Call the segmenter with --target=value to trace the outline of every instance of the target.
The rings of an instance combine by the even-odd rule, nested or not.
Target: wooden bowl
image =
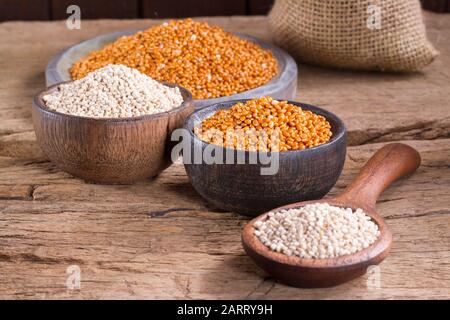
[[[221,164],[191,163],[184,158],[186,171],[192,184],[199,194],[216,207],[225,210],[251,216],[259,214],[289,203],[321,198],[333,187],[341,173],[345,159],[346,151],[346,129],[342,121],[329,111],[307,104],[290,101],[289,102],[323,116],[330,122],[333,135],[330,141],[325,144],[304,150],[279,152],[279,171],[273,175],[261,175],[261,168],[266,167],[259,161],[255,164],[249,164],[249,158],[256,156],[253,152],[222,148],[225,157],[227,150],[233,152],[235,157],[239,155],[246,158],[245,164]],[[186,120],[185,127],[190,133],[191,148],[192,152],[205,149],[209,144],[199,139],[193,132],[193,128],[216,111],[220,109],[227,109],[239,102],[244,102],[248,100],[236,100],[213,105],[195,112]]]
[[[61,169],[88,182],[107,184],[127,184],[142,179],[155,176],[171,164],[170,153],[170,136],[173,130],[182,126],[186,118],[194,109],[190,92],[182,87],[178,87],[184,99],[183,103],[178,107],[167,112],[130,118],[92,118],[76,116],[61,113],[48,109],[42,99],[44,95],[57,90],[57,84],[39,93],[33,100],[32,117],[37,140],[44,153]],[[173,84],[163,83],[174,88]]]

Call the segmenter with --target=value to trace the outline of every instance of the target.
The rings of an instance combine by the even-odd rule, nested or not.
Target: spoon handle
[[[341,200],[374,208],[379,195],[394,181],[403,176],[413,173],[419,166],[421,162],[421,158],[417,150],[405,144],[399,143],[392,143],[384,146],[375,153],[363,167],[357,176],[338,198]]]

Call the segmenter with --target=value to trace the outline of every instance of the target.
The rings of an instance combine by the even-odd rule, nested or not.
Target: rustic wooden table
[[[110,21],[82,21],[82,30],[68,30],[63,22],[7,22],[0,25],[0,298],[236,298],[310,299],[397,298],[450,298],[450,16],[427,13],[425,17],[430,39],[441,52],[440,57],[422,73],[408,75],[344,72],[299,65],[298,100],[322,106],[341,116],[347,124],[349,132],[348,156],[343,174],[331,194],[343,189],[373,152],[389,141],[404,141],[420,150],[424,163],[413,176],[397,182],[382,195],[377,207],[393,231],[395,242],[390,256],[371,274],[340,286],[327,289],[296,289],[278,283],[258,269],[244,253],[240,243],[240,232],[247,219],[232,213],[220,212],[209,206],[199,197],[189,183],[182,165],[174,164],[156,179],[129,186],[107,186],[87,184],[60,171],[43,156],[36,143],[30,116],[31,97],[44,86],[44,69],[48,60],[61,49],[79,41],[103,33],[130,28],[145,27],[157,22],[148,20]],[[229,30],[246,33],[271,40],[265,17],[207,18]],[[81,288],[73,290],[66,288],[67,267],[77,265],[81,272]]]

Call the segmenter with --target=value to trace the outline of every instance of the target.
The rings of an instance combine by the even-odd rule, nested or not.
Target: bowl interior
[[[235,94],[226,98],[230,100],[252,96],[260,96],[269,93],[275,95],[280,92],[284,92],[284,95],[295,97],[297,76],[297,65],[294,59],[282,49],[276,46],[249,35],[238,33],[234,33],[239,37],[257,44],[263,48],[271,51],[278,62],[278,73],[271,80],[259,87]],[[98,50],[122,36],[129,36],[143,29],[132,29],[103,35],[87,40],[81,42],[72,46],[61,52],[51,60],[47,66],[46,73],[46,80],[48,86],[70,80],[69,70],[75,62],[89,54],[91,51]],[[206,106],[223,101],[224,97],[201,100],[196,100],[196,106],[200,108]]]
[[[320,259],[309,259],[292,256],[288,256],[281,253],[275,252],[266,247],[253,233],[254,230],[253,225],[255,221],[266,221],[268,212],[255,218],[246,225],[243,231],[243,238],[247,245],[258,254],[277,263],[289,266],[308,268],[322,268],[326,269],[347,267],[373,259],[380,255],[390,248],[392,236],[383,219],[371,208],[364,207],[363,210],[379,228],[380,232],[380,236],[367,248],[355,253],[334,258]],[[334,199],[319,199],[285,206],[271,210],[275,212],[284,209],[288,209],[297,208],[310,203],[326,203],[341,207],[349,207],[355,210],[358,206],[346,204]]]
[[[331,139],[326,143],[315,147],[299,150],[285,151],[280,153],[299,152],[306,152],[309,150],[315,150],[331,144],[344,136],[346,132],[346,128],[342,120],[334,114],[324,109],[311,105],[293,101],[288,101],[289,103],[323,116],[330,122],[332,134]],[[191,136],[205,144],[209,143],[200,140],[193,132],[194,128],[199,125],[205,119],[213,115],[217,111],[223,109],[228,109],[240,102],[245,102],[251,99],[242,99],[219,103],[218,103],[196,111],[187,118],[185,124],[185,128],[189,130]]]
[[[183,103],[179,106],[168,111],[152,114],[138,116],[134,117],[110,118],[96,118],[73,115],[59,112],[55,110],[49,109],[46,105],[43,99],[44,96],[53,92],[57,91],[59,86],[62,85],[67,84],[74,81],[68,81],[53,85],[43,90],[36,95],[33,100],[34,105],[38,108],[47,113],[51,113],[57,115],[65,117],[70,117],[80,119],[85,119],[89,121],[121,122],[125,122],[134,121],[155,119],[164,115],[180,112],[180,111],[185,109],[191,105],[193,100],[192,95],[188,90],[183,87],[177,85],[172,83],[165,82],[159,81],[161,83],[169,87],[178,87],[183,98]]]

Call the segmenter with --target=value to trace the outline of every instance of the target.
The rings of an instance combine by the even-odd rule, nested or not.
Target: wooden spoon
[[[244,228],[242,232],[242,244],[247,254],[254,260],[256,264],[278,280],[289,285],[300,287],[327,287],[337,285],[365,274],[369,266],[377,265],[388,255],[392,241],[392,235],[381,216],[375,210],[375,205],[379,195],[387,186],[400,177],[413,173],[419,167],[421,160],[419,153],[410,146],[399,143],[393,143],[385,146],[376,152],[349,186],[345,189],[343,193],[333,198],[301,202],[279,207],[271,211],[276,211],[298,207],[311,203],[328,203],[332,205],[341,207],[362,208],[373,220],[379,226],[380,236],[374,243],[367,248],[356,253],[328,259],[305,259],[294,256],[289,256],[272,251],[263,244],[259,240],[254,234],[253,224],[258,220],[265,221],[268,213],[263,214],[250,221]]]

